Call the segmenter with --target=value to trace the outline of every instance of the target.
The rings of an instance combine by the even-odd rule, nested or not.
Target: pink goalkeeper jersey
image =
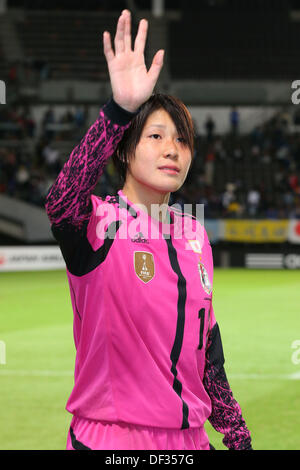
[[[250,434],[242,417],[240,407],[233,397],[223,368],[224,360],[220,335],[212,307],[213,263],[211,247],[205,230],[198,220],[169,207],[169,223],[160,223],[126,198],[122,190],[104,200],[91,194],[108,159],[112,154],[133,117],[111,100],[101,111],[97,120],[73,152],[48,194],[46,207],[52,226],[53,233],[60,245],[66,264],[74,316],[74,337],[76,349],[75,383],[67,404],[68,411],[76,416],[98,421],[119,422],[164,428],[183,429],[202,426],[208,418],[217,430],[224,433],[224,444],[231,448],[251,448]]]

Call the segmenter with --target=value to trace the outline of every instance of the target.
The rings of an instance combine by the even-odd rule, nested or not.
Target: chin
[[[142,180],[140,178],[139,183],[142,184],[148,188],[162,194],[166,194],[170,193],[175,192],[180,189],[183,183],[178,181],[162,181],[158,182],[156,179],[156,181],[152,181]]]
[[[157,186],[154,188],[152,188],[164,194],[176,192],[181,186],[181,185],[176,184],[178,185],[171,184],[173,185],[168,184],[170,185],[165,185]]]

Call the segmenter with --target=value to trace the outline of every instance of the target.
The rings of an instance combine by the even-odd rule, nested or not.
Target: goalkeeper
[[[163,62],[163,50],[157,51],[148,72],[144,62],[144,51],[147,34],[147,21],[141,19],[134,45],[131,39],[131,19],[129,10],[124,10],[118,21],[113,49],[109,32],[104,33],[103,42],[112,88],[112,98],[100,109],[98,117],[81,141],[74,149],[47,195],[46,208],[54,236],[59,244],[66,263],[66,269],[74,315],[74,337],[76,354],[74,386],[66,406],[72,417],[67,439],[67,449],[162,450],[207,450],[211,447],[203,425],[208,419],[215,429],[224,435],[223,442],[230,449],[251,449],[251,438],[238,403],[234,398],[225,374],[221,338],[212,303],[213,281],[213,265],[212,250],[204,227],[196,218],[168,206],[170,195],[182,187],[192,163],[194,130],[191,117],[185,105],[175,97],[153,93]],[[123,180],[122,190],[103,199],[91,194],[111,157]],[[184,222],[189,222],[193,232],[186,233]],[[163,209],[157,214],[152,211],[155,204]]]

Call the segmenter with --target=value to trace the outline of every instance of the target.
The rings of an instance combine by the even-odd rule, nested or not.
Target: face
[[[176,191],[181,187],[185,180],[191,164],[191,152],[187,144],[182,136],[178,134],[175,124],[169,114],[164,109],[160,109],[153,112],[148,118],[145,124],[138,144],[136,148],[135,155],[130,161],[128,165],[131,181],[145,186],[153,190],[163,193],[167,193]]]

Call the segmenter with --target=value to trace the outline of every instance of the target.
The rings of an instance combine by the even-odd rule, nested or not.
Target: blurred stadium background
[[[70,418],[63,409],[73,382],[74,349],[72,341],[72,313],[63,261],[51,234],[44,208],[45,195],[68,157],[111,94],[105,60],[102,50],[102,32],[106,29],[113,34],[120,11],[129,7],[133,16],[133,32],[142,17],[149,19],[149,35],[145,52],[148,65],[156,49],[166,48],[165,65],[156,90],[179,96],[190,109],[196,128],[196,146],[194,163],[184,187],[172,197],[170,203],[204,203],[204,221],[213,249],[215,268],[215,311],[222,330],[228,376],[253,436],[253,446],[257,449],[300,449],[299,425],[300,333],[299,322],[300,288],[300,105],[291,97],[297,91],[293,84],[300,76],[300,1],[292,0],[97,0],[77,1],[0,0],[0,79],[6,84],[6,99],[0,109],[0,449],[64,449]],[[120,187],[113,166],[109,163],[95,192],[99,195],[113,194]],[[215,448],[223,450],[222,437],[207,426]]]

